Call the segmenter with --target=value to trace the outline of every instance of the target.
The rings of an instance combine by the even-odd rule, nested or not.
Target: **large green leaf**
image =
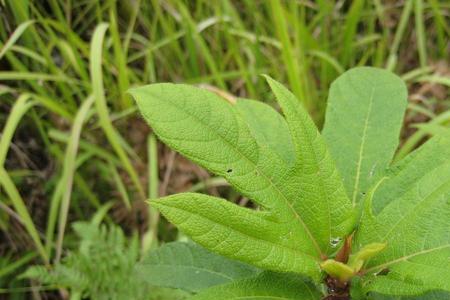
[[[317,242],[316,246],[326,254],[330,252],[333,242],[349,233],[352,229],[354,224],[354,213],[337,170],[323,139],[311,118],[301,105],[294,95],[281,84],[267,76],[267,80],[283,111],[290,129],[296,151],[297,158],[293,176],[297,182],[298,200],[292,203],[294,208],[299,215],[303,216],[303,222]]]
[[[176,242],[166,244],[151,252],[140,262],[136,265],[136,273],[143,282],[155,286],[159,286],[183,289],[191,292],[195,292],[216,285],[227,283],[233,280],[254,276],[258,273],[258,269],[245,264],[216,255],[193,243]]]
[[[205,247],[222,255],[243,261],[263,268],[280,271],[289,271],[307,274],[317,279],[319,271],[315,258],[307,255],[295,244],[295,240],[290,239],[288,226],[283,223],[274,222],[269,213],[262,211],[257,211],[242,207],[216,197],[192,193],[182,193],[151,201],[168,219],[194,240]]]
[[[231,300],[235,299],[260,300],[271,300],[275,299],[284,300],[319,300],[323,297],[312,284],[306,282],[300,277],[294,275],[265,272],[257,277],[236,281],[229,284],[213,287],[202,292],[191,299],[194,300]]]
[[[286,164],[286,166],[292,166],[295,161],[295,152],[288,126],[284,118],[271,107],[268,105],[258,101],[247,99],[237,99],[236,108],[242,115],[245,121],[248,125],[253,135],[261,146],[265,145],[273,150]]]
[[[368,275],[366,285],[367,291],[398,295],[413,295],[432,290],[439,290],[450,291],[450,198],[450,158],[440,160],[439,166],[429,161],[427,157],[436,157],[442,154],[433,150],[442,150],[441,146],[449,143],[446,138],[435,138],[417,152],[413,153],[402,162],[394,177],[389,178],[380,184],[380,188],[384,185],[390,187],[397,198],[386,204],[379,214],[374,215],[372,211],[372,198],[368,199],[355,240],[356,247],[374,242],[387,242],[387,248],[382,253],[371,260],[365,268]],[[407,190],[403,190],[393,183],[406,185]],[[373,275],[382,270],[384,275]],[[382,192],[389,195],[389,189]]]
[[[163,199],[155,203],[165,216],[205,247],[221,254],[252,263],[262,268],[305,273],[317,280],[321,274],[317,263],[322,257],[335,251],[336,242],[351,231],[353,224],[353,212],[330,156],[315,126],[305,111],[294,106],[299,102],[286,90],[272,80],[275,93],[284,93],[289,98],[279,100],[285,104],[285,114],[301,118],[300,124],[306,133],[296,136],[296,161],[293,167],[288,167],[280,152],[280,148],[267,145],[259,134],[255,133],[257,123],[252,123],[243,109],[237,108],[213,93],[187,85],[157,84],[131,90],[144,117],[161,140],[187,157],[226,179],[241,193],[257,203],[263,208],[263,212],[254,212],[217,199],[207,198],[208,205],[204,205],[202,210],[198,209],[202,202],[199,195],[184,195]],[[226,240],[216,240],[212,234],[199,234],[205,227]],[[225,207],[223,214],[215,213],[214,205]],[[300,150],[298,144],[304,142],[307,146]],[[244,222],[244,218],[250,218],[252,222]],[[238,251],[244,246],[249,251]],[[260,228],[268,230],[261,233]],[[298,132],[294,124],[294,133]]]
[[[407,90],[403,81],[394,74],[384,70],[367,67],[359,67],[346,72],[332,83],[327,104],[326,120],[324,126],[323,133],[332,155],[343,178],[347,192],[354,204],[358,203],[361,197],[365,194],[372,184],[382,176],[385,170],[389,165],[398,146],[399,140],[399,135],[407,102]]]

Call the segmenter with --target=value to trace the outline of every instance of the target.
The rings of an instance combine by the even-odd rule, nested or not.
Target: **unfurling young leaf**
[[[321,263],[321,268],[328,274],[333,277],[338,279],[342,282],[346,282],[352,278],[355,274],[355,273],[354,269],[347,265],[341,262],[336,261],[332,259],[329,259]]]
[[[348,265],[353,269],[355,273],[360,271],[364,263],[368,260],[377,255],[386,248],[386,243],[373,243],[365,246],[356,253],[354,255],[350,255]]]
[[[145,119],[163,142],[216,175],[224,177],[237,191],[254,202],[258,209],[242,207],[220,198],[194,193],[183,193],[150,201],[165,217],[196,242],[211,251],[270,271],[255,277],[231,276],[228,283],[219,275],[234,270],[235,262],[214,271],[215,275],[201,277],[194,285],[187,276],[192,272],[183,255],[169,256],[165,259],[153,253],[150,265],[154,265],[156,270],[144,272],[152,282],[160,270],[163,275],[158,285],[179,287],[194,291],[214,285],[198,294],[194,299],[357,299],[384,295],[409,296],[434,291],[450,292],[450,133],[437,136],[393,166],[392,159],[398,146],[399,134],[406,105],[406,87],[398,77],[386,71],[362,66],[346,72],[335,81],[331,87],[323,136],[295,96],[279,83],[265,76],[281,108],[284,118],[269,106],[252,100],[242,99],[232,103],[209,91],[181,84],[155,84],[130,90]],[[205,260],[193,257],[192,265],[200,264],[199,274],[205,275],[211,270]],[[187,246],[186,253],[198,251]],[[222,260],[210,256],[213,262]],[[311,282],[298,275],[310,277]],[[170,276],[171,271],[181,276]]]
[[[321,268],[330,276],[337,279],[343,283],[347,282],[359,272],[367,260],[375,256],[385,248],[386,244],[377,243],[373,243],[368,245],[364,247],[355,254],[350,256],[347,264],[337,261],[333,259],[328,259],[321,264]]]

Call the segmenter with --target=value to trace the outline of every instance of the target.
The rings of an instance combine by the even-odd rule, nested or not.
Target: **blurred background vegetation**
[[[145,199],[183,191],[203,191],[224,197],[244,205],[247,201],[231,190],[221,178],[214,177],[160,144],[140,117],[132,100],[126,92],[129,87],[158,82],[182,82],[272,103],[272,95],[260,74],[266,73],[286,84],[313,116],[319,127],[322,123],[329,85],[339,74],[354,66],[366,65],[386,68],[398,74],[407,82],[410,94],[401,147],[397,159],[407,154],[430,136],[446,130],[450,124],[450,1],[430,0],[317,1],[299,0],[127,0],[0,0],[0,263],[0,299],[52,299],[89,297],[99,299],[98,295],[116,295],[117,299],[142,299],[182,299],[184,295],[157,289],[147,290],[126,284],[133,293],[126,297],[120,287],[127,280],[131,267],[142,254],[164,242],[184,238],[144,203]],[[57,271],[56,279],[33,268],[21,276],[30,265],[42,265]]]

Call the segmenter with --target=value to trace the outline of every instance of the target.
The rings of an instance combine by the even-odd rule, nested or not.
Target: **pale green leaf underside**
[[[194,243],[176,242],[166,244],[151,252],[141,261],[136,265],[136,273],[141,280],[146,283],[155,286],[159,286],[175,288],[186,290],[192,292],[197,292],[201,290],[212,286],[227,283],[239,279],[254,276],[258,273],[258,269],[248,265],[212,253]]]
[[[329,147],[331,153],[343,178],[347,192],[354,204],[358,203],[362,196],[366,193],[373,183],[379,179],[389,165],[398,146],[400,130],[407,103],[407,90],[403,81],[392,73],[381,69],[366,67],[360,67],[349,70],[334,81],[331,86],[327,104],[326,119],[322,133]]]
[[[247,99],[237,99],[236,108],[242,115],[245,121],[248,125],[254,137],[261,146],[266,146],[272,149],[285,163],[287,167],[291,167],[295,161],[295,151],[287,124],[283,117],[270,106],[258,101]]]
[[[320,271],[316,258],[306,255],[300,251],[294,241],[290,237],[290,230],[286,225],[273,222],[266,212],[260,212],[239,206],[219,198],[201,194],[191,193],[182,193],[151,201],[152,205],[158,208],[161,212],[165,216],[181,230],[202,246],[225,256],[243,261],[259,267],[279,271],[287,271],[307,274],[317,280]]]
[[[329,253],[332,239],[343,237],[353,229],[354,221],[354,212],[347,196],[341,179],[323,139],[311,118],[294,95],[281,84],[266,75],[268,82],[282,109],[289,127],[296,151],[297,160],[295,167],[299,201],[294,202],[295,210],[305,215],[304,221],[308,228],[312,228],[311,232],[318,240],[317,246],[325,253]]]
[[[377,276],[371,279],[368,289],[382,293],[390,293],[394,290],[399,294],[407,294],[423,292],[438,289],[450,291],[450,157],[441,160],[435,157],[443,154],[432,150],[442,150],[442,145],[450,142],[440,138],[434,138],[421,149],[405,158],[405,162],[400,162],[397,170],[392,173],[394,176],[381,183],[380,188],[385,195],[390,194],[389,190],[382,190],[383,185],[392,188],[392,192],[397,198],[386,204],[379,214],[375,216],[371,214],[371,201],[368,201],[355,241],[357,246],[375,242],[387,242],[387,248],[379,255],[370,261],[367,267],[370,275],[382,269],[389,269],[389,274],[382,276]],[[429,162],[428,158],[435,158],[440,161],[439,165]],[[396,184],[405,184],[406,191]]]
[[[315,289],[313,285],[304,281],[301,277],[285,274],[279,274],[270,272],[266,272],[257,277],[240,280],[232,283],[220,286],[212,287],[193,297],[192,300],[235,300],[239,299],[252,300],[320,300],[323,296]]]

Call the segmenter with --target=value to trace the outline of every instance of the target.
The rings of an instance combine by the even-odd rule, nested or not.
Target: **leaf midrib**
[[[307,256],[311,259],[315,261],[319,261],[319,258],[316,257],[304,252],[300,251],[299,250],[299,249],[288,247],[285,245],[280,244],[273,242],[273,241],[250,235],[247,233],[236,228],[231,227],[226,224],[222,223],[207,217],[207,216],[203,215],[184,209],[179,208],[174,206],[168,205],[162,201],[157,204],[158,205],[163,206],[184,212],[188,212],[191,216],[195,216],[201,218],[202,218],[214,224],[217,224],[230,230],[247,237],[252,239],[256,241],[261,241],[266,242],[277,247],[286,249],[295,253],[296,253]],[[156,201],[152,202],[156,204]]]
[[[314,158],[314,166],[317,171],[314,173],[316,174],[321,187],[327,186],[323,179],[319,174],[322,173],[322,167],[319,162],[320,161],[315,150],[316,147],[313,143],[313,139],[317,138],[321,134],[318,132],[316,132],[316,137],[311,137],[308,130],[305,130],[304,133],[307,137],[308,146],[313,149],[311,152]],[[328,237],[331,242],[332,236],[332,227],[331,214],[330,209],[327,209],[328,221]],[[323,189],[319,189],[319,191],[327,203],[327,207],[330,207],[329,197]],[[322,256],[322,250],[316,240],[314,244],[319,250],[320,255]],[[325,253],[327,253],[330,247],[328,244]],[[300,113],[298,117],[300,121],[302,117]],[[300,144],[296,146],[300,149]],[[325,158],[329,154],[325,153]],[[337,170],[335,169],[332,171],[334,172]],[[333,192],[335,193],[338,189]],[[298,110],[293,110],[296,112]],[[304,128],[303,123],[301,122]]]
[[[378,265],[377,265],[365,270],[366,274],[367,273],[381,269],[400,262],[405,261],[411,258],[418,256],[436,251],[438,251],[446,248],[450,248],[450,244],[446,244],[446,245],[441,246],[424,250],[408,255],[404,256],[388,262]]]
[[[373,87],[371,91],[371,95],[369,99],[369,103],[368,108],[365,119],[361,142],[359,149],[359,153],[356,173],[355,178],[355,182],[353,190],[352,201],[352,205],[355,206],[356,204],[356,200],[360,183],[360,181],[362,162],[363,154],[366,140],[367,130],[368,128],[370,115],[372,110],[374,95],[375,88]]]
[[[317,242],[314,238],[311,232],[300,216],[289,202],[285,195],[281,191],[265,173],[249,158],[236,147],[220,134],[213,130],[206,124],[202,120],[198,118],[193,114],[188,111],[182,109],[172,101],[167,101],[166,104],[171,104],[179,110],[187,114],[199,122],[203,126],[210,130],[209,131],[218,136],[227,144],[236,151],[243,158],[251,164],[262,176],[274,189],[281,197],[285,203],[291,211],[300,224],[304,229],[314,245],[316,245],[315,249],[318,253],[319,257],[321,254],[321,250]],[[248,129],[250,135],[254,138],[249,129]],[[151,95],[156,99],[155,95]],[[309,254],[306,255],[313,257]],[[255,144],[258,145],[256,142],[255,140]],[[317,260],[317,258],[314,259]]]
[[[299,113],[299,108],[294,105],[288,100],[284,100],[281,98],[289,99],[296,96],[290,94],[288,90],[281,88],[278,92],[283,94],[284,97],[277,97],[279,101],[285,102],[286,107],[289,107],[289,111],[292,111],[292,115],[294,115],[298,118],[292,118],[295,120],[299,120],[300,125],[303,129],[306,128],[304,118],[309,118],[305,111],[303,115],[300,111]],[[316,136],[312,138],[308,130],[304,130],[304,134],[307,135],[307,142],[309,147],[314,150],[311,151],[314,158],[314,162],[313,162],[315,169],[317,169],[316,175],[321,173],[322,169],[317,156],[315,149],[317,149],[313,143],[313,139],[320,138],[320,134],[316,128],[312,120],[311,121],[316,131]],[[307,231],[307,233],[313,243],[313,245],[320,257],[324,256],[323,252],[321,247],[312,234],[308,229],[305,223],[301,220],[304,227]],[[331,240],[332,236],[331,213],[329,209],[327,210],[328,216],[328,239]],[[294,145],[297,155],[301,152],[301,147],[293,136],[293,141]],[[326,199],[328,209],[330,207],[329,202],[329,198],[323,190],[319,189],[324,199]],[[321,187],[326,186],[325,182],[321,176],[317,176],[319,182]],[[288,121],[288,126],[290,131],[295,133],[295,128],[289,123],[292,123]],[[295,163],[296,169],[301,171],[301,166],[297,160]],[[293,207],[289,205],[296,215],[298,216],[297,212]],[[286,118],[290,118],[286,115],[291,113],[284,111]],[[325,250],[325,253],[327,253],[329,249],[329,244]],[[280,84],[272,79],[269,79],[278,85]],[[336,172],[335,168],[332,172]],[[330,154],[326,153],[325,156]],[[336,189],[334,192],[338,191]]]

